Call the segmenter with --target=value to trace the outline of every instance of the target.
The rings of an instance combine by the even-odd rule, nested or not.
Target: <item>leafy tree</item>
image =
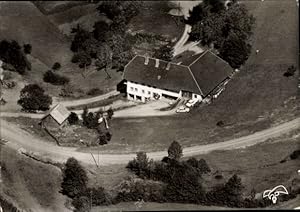
[[[202,159],[198,160],[192,157],[193,158],[191,158],[186,161],[187,163],[188,164],[193,167],[196,168],[196,169],[200,175],[208,173],[211,171],[208,165],[204,159]]]
[[[220,56],[226,61],[234,68],[238,68],[245,63],[245,62],[248,58],[251,52],[251,45],[247,43],[239,37],[234,33],[231,33],[227,39],[224,42],[220,50]]]
[[[109,108],[107,112],[108,119],[111,119],[114,113],[113,109],[111,108]]]
[[[61,64],[59,62],[55,62],[52,67],[53,70],[59,70],[61,68]]]
[[[168,45],[165,45],[156,50],[153,57],[156,58],[167,61],[171,61],[173,57],[173,48],[170,44],[166,44]]]
[[[55,85],[64,85],[68,83],[69,83],[69,78],[65,77],[66,76],[62,76],[58,74],[57,74],[50,70],[49,69],[46,73],[45,71],[43,78],[44,82],[45,82]]]
[[[176,141],[173,141],[168,149],[168,157],[172,159],[178,160],[183,156],[182,149],[181,145]]]
[[[206,11],[207,10],[212,13],[219,13],[223,10],[225,9],[225,1],[223,0],[203,0],[204,7],[206,7]]]
[[[78,123],[79,119],[77,114],[73,112],[71,112],[68,118],[68,120],[69,124],[73,125]]]
[[[78,25],[77,24],[77,28],[72,30],[72,32],[76,34],[75,35],[71,44],[71,50],[74,52],[78,52],[81,48],[82,50],[82,44],[91,37],[90,33]]]
[[[83,168],[75,158],[72,157],[67,160],[65,167],[63,171],[63,181],[61,185],[62,189],[62,194],[66,195],[71,198],[78,196],[86,191],[87,187],[87,182],[88,180],[86,172]]]
[[[108,23],[105,21],[98,21],[94,24],[94,28],[93,32],[94,38],[98,40],[99,41],[105,42],[103,41],[107,40],[107,31],[109,31],[110,27]]]
[[[23,47],[24,50],[23,50],[25,54],[31,54],[32,48],[31,44],[24,44]]]
[[[104,70],[107,75],[108,78],[111,78],[110,73],[109,75],[108,69],[111,68],[112,60],[112,54],[113,54],[111,49],[108,45],[104,44],[98,48],[97,59],[95,63],[97,71]]]
[[[206,18],[207,16],[207,12],[204,8],[203,4],[201,3],[193,7],[193,9],[189,11],[189,16],[187,21],[186,19],[186,23],[193,26],[194,25],[197,23],[201,22],[205,16]]]
[[[90,129],[97,129],[97,128],[99,125],[98,121],[101,116],[101,111],[97,112],[98,113],[88,112],[88,110],[86,106],[83,111],[82,117],[83,123],[83,125]]]
[[[91,56],[84,51],[80,51],[76,53],[75,53],[72,58],[72,62],[74,63],[78,63],[80,68],[83,68],[87,66],[91,65],[92,61]]]
[[[72,204],[75,208],[74,212],[89,212],[91,210],[90,203],[90,198],[87,196],[78,196],[80,197],[76,197],[72,200]]]
[[[142,178],[143,178],[148,176],[149,168],[151,162],[147,156],[148,155],[144,152],[138,152],[136,158],[132,159],[134,160],[129,161],[128,165],[125,167],[127,168],[134,172],[136,175]]]
[[[31,84],[27,85],[21,90],[20,95],[20,99],[18,100],[18,104],[21,105],[24,110],[29,111],[33,111],[40,110],[44,111],[49,109],[49,108],[52,103],[52,98],[46,94],[43,92],[45,92],[43,88],[36,84]]]
[[[107,203],[107,198],[105,190],[103,187],[99,187],[95,188],[94,187],[92,188],[88,188],[86,192],[86,196],[91,196],[92,204],[96,206],[106,205]]]
[[[99,144],[102,145],[107,144],[111,139],[112,135],[109,131],[103,132],[100,130],[98,130],[99,136]]]
[[[22,50],[21,46],[19,45],[17,41],[13,40],[11,42],[6,40],[2,40],[1,42],[0,40],[0,61],[1,59],[4,63],[11,64],[18,73],[23,74],[24,74],[26,70],[31,70],[31,63],[27,60],[26,56]]]

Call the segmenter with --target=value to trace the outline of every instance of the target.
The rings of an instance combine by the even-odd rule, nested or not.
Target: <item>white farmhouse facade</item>
[[[127,98],[130,100],[146,102],[146,101],[158,99],[162,97],[176,99],[184,97],[190,99],[196,99],[200,101],[208,95],[217,87],[229,77],[232,72],[231,67],[224,61],[219,58],[208,50],[202,54],[198,55],[187,64],[177,64],[157,59],[140,56],[135,56],[125,67],[123,75],[124,82],[126,85]],[[210,64],[203,64],[201,58],[205,59],[204,63],[208,62]],[[217,64],[218,67],[214,67],[210,68],[213,64]],[[216,76],[212,76],[215,74],[219,74]],[[219,67],[221,63],[221,70]],[[211,84],[209,81],[211,78]]]

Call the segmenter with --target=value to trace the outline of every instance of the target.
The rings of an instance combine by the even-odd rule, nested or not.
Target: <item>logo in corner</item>
[[[276,204],[277,200],[277,197],[282,194],[288,194],[288,192],[286,188],[282,185],[278,185],[280,186],[277,186],[270,190],[265,190],[263,193],[263,198],[269,197],[267,198],[271,200],[272,200],[273,204]]]

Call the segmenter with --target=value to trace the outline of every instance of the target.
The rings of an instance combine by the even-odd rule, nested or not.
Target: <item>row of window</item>
[[[138,92],[138,88],[136,88],[130,87],[130,90],[133,91]],[[143,95],[145,92],[145,90],[143,88],[142,91]],[[151,93],[149,90],[148,92],[149,96]]]

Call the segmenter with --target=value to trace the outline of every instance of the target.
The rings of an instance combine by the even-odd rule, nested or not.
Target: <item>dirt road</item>
[[[63,162],[70,157],[74,157],[84,163],[89,164],[94,164],[91,154],[87,153],[77,152],[75,148],[63,147],[59,147],[54,144],[48,142],[44,142],[40,139],[37,138],[21,129],[17,126],[4,120],[1,120],[1,130],[0,132],[1,138],[9,141],[5,144],[16,149],[24,148],[25,150],[34,152],[38,155],[43,157],[50,158],[54,161]],[[193,156],[208,153],[215,150],[220,150],[242,148],[266,141],[266,140],[289,132],[300,128],[300,117],[293,120],[247,136],[218,143],[213,144],[189,147],[183,149],[184,156]],[[135,154],[101,154],[99,157],[102,165],[117,164],[127,164],[129,160],[135,157]],[[167,151],[161,151],[157,152],[151,152],[146,154],[155,160],[159,160],[163,157],[167,155]]]

